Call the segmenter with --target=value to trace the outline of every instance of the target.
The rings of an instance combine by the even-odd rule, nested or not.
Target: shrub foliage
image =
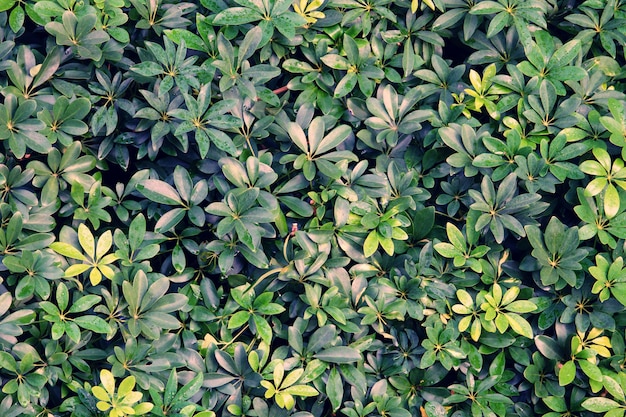
[[[466,416],[625,416],[626,386],[626,103],[625,88],[626,3],[621,0],[199,0],[0,0],[0,416],[124,417],[134,415],[179,417]]]

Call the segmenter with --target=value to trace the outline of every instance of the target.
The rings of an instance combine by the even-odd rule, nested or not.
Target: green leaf
[[[326,394],[330,400],[333,413],[335,413],[341,406],[343,402],[343,397],[344,393],[343,382],[341,376],[338,372],[336,367],[333,367],[329,374],[328,380],[326,384]]]
[[[544,403],[551,409],[551,410],[562,413],[562,412],[566,412],[568,407],[567,406],[563,397],[562,397],[551,396],[543,398]]]
[[[614,289],[615,290],[610,292],[612,293],[616,300],[620,302],[623,306],[626,306],[626,283],[622,282],[619,282],[613,285]]]
[[[491,20],[487,29],[487,33],[486,34],[488,38],[490,38],[499,33],[502,29],[508,25],[511,19],[511,15],[505,11],[503,11],[496,14]]]
[[[340,365],[340,369],[344,380],[357,390],[359,392],[365,394],[367,391],[368,387],[365,375],[363,371],[358,368],[358,365],[353,365],[346,364]]]
[[[553,360],[562,360],[561,350],[558,344],[554,340],[547,336],[543,335],[539,335],[535,337],[535,343],[540,353],[547,358]]]
[[[285,60],[282,65],[284,69],[290,72],[295,73],[305,73],[315,71],[315,70],[309,63],[290,58]]]
[[[433,401],[429,401],[424,405],[424,409],[428,417],[446,417],[447,415],[447,411],[442,404]]]
[[[236,26],[264,19],[262,15],[256,11],[243,7],[231,7],[227,9],[222,11],[216,15],[214,19],[214,23],[220,25],[234,25]]]
[[[158,233],[165,233],[171,230],[182,221],[185,217],[187,211],[183,208],[178,207],[168,211],[161,216],[155,225],[154,230]]]
[[[352,363],[361,360],[362,356],[360,352],[356,349],[346,346],[335,346],[323,350],[314,355],[314,357],[323,361],[326,362],[341,364],[348,363]]]
[[[585,399],[581,404],[583,408],[592,412],[599,413],[603,413],[614,409],[621,408],[621,405],[617,402],[609,398],[603,397],[594,397]]]
[[[307,385],[293,385],[281,391],[294,395],[304,397],[311,397],[319,395],[319,393],[314,387]]]
[[[256,50],[260,43],[262,39],[262,30],[257,26],[248,31],[245,36],[239,48],[238,55],[238,62],[237,67],[241,66],[242,62],[247,59],[251,57]]]
[[[7,352],[0,351],[0,367],[9,371],[15,373],[16,371],[17,364],[14,358]]]
[[[227,374],[219,373],[206,373],[204,376],[206,382],[206,386],[210,388],[216,388],[227,384],[235,380],[235,377]]]
[[[172,251],[172,265],[177,273],[182,273],[185,268],[186,264],[186,259],[184,251],[180,244],[176,244]]]
[[[473,159],[472,164],[477,167],[486,168],[490,168],[497,167],[503,164],[503,158],[499,155],[488,153],[484,153],[486,154],[481,154],[477,156]]]
[[[622,402],[626,400],[623,389],[619,383],[613,378],[607,375],[603,375],[603,384],[606,389],[613,397]]]
[[[368,235],[365,240],[363,246],[363,254],[366,258],[371,256],[375,253],[378,248],[379,243],[378,234],[376,231],[371,231]]]
[[[453,246],[460,251],[465,251],[467,244],[465,238],[460,230],[456,226],[449,222],[446,225],[446,230],[448,238]]]
[[[160,75],[164,72],[162,66],[155,62],[149,61],[145,62],[142,62],[130,68],[134,72],[145,77],[155,77]]]
[[[587,76],[587,71],[581,67],[571,66],[565,66],[561,67],[551,68],[550,74],[552,78],[561,81],[577,81],[581,80]]]
[[[536,310],[537,306],[533,302],[524,300],[518,300],[506,305],[506,310],[516,313],[528,313]]]
[[[351,134],[353,129],[346,125],[342,125],[335,128],[326,135],[317,146],[315,149],[311,149],[314,155],[319,155],[327,152],[334,149],[346,140]]]
[[[83,312],[89,309],[98,303],[101,299],[101,297],[96,295],[86,295],[73,302],[67,313],[76,313]]]
[[[496,376],[499,378],[502,376],[505,369],[506,364],[504,352],[500,352],[493,361],[489,367],[489,372],[490,376]]]
[[[434,245],[434,248],[438,253],[447,258],[453,258],[459,256],[463,256],[463,252],[459,251],[456,247],[449,243],[445,242],[441,242]]]
[[[607,184],[605,191],[604,198],[604,207],[605,213],[608,218],[612,218],[616,216],[619,210],[620,204],[620,198],[617,188],[612,184]]]
[[[334,98],[341,98],[347,95],[353,90],[357,83],[357,73],[347,73],[339,82],[336,87],[334,91]]]
[[[166,205],[184,205],[177,191],[170,185],[166,182],[154,179],[147,179],[149,180],[144,180],[137,184],[137,190],[143,194],[146,197],[155,202]]]
[[[34,279],[28,275],[24,275],[20,280],[16,288],[15,295],[18,300],[22,300],[29,297],[33,295],[35,288],[36,283]],[[7,260],[5,258],[3,261]]]
[[[336,336],[337,335],[337,331],[335,327],[331,325],[327,325],[320,327],[314,331],[309,340],[307,348],[310,352],[316,352],[331,343]],[[304,288],[308,290],[312,287],[308,286]],[[307,295],[309,292],[307,290]]]
[[[530,339],[534,338],[533,337],[533,331],[531,325],[523,318],[517,314],[513,313],[504,313],[508,321],[511,328],[517,333]]]
[[[172,400],[173,405],[174,404],[189,400],[192,397],[200,390],[204,381],[203,374],[202,372],[199,372],[193,379],[180,388]]]
[[[564,67],[572,61],[578,54],[580,50],[581,44],[580,39],[576,39],[568,42],[557,49],[550,60],[550,67]]]
[[[361,225],[362,225],[369,230],[376,228],[379,225],[380,221],[380,216],[376,213],[372,212],[364,215],[361,219]]]
[[[0,0],[0,12],[6,11],[10,9],[15,5],[17,1],[15,0]]]
[[[578,362],[581,369],[591,380],[598,381],[602,381],[603,377],[601,370],[594,364],[586,360],[581,360]]]
[[[330,54],[324,56],[320,58],[322,62],[331,68],[339,70],[348,70],[350,64],[348,60],[343,57],[339,55],[334,54]]]
[[[55,242],[50,244],[50,248],[56,252],[64,256],[74,259],[85,261],[87,261],[87,259],[80,250],[77,249],[73,246],[67,243],[61,242]]]
[[[25,19],[25,13],[23,7],[15,7],[9,15],[9,25],[12,31],[16,33],[21,29],[24,23]]]
[[[140,212],[133,220],[130,224],[129,229],[128,235],[128,239],[131,250],[135,250],[139,248],[145,237],[146,229],[146,221],[145,216]]]
[[[69,301],[69,293],[66,285],[62,283],[57,287],[56,296],[57,304],[59,308],[60,311],[64,312],[66,309],[68,305]]]
[[[250,313],[247,311],[239,311],[237,312],[231,316],[228,322],[228,327],[229,329],[233,329],[238,328],[247,323],[250,317]]]
[[[504,11],[504,6],[498,2],[492,1],[481,1],[473,6],[470,10],[470,14],[492,14]]]
[[[574,361],[570,360],[564,364],[559,371],[558,377],[560,386],[564,386],[568,385],[573,382],[576,374],[576,366]]]
[[[81,327],[88,330],[92,331],[96,333],[105,334],[109,333],[111,330],[109,325],[106,321],[99,317],[91,315],[83,316],[74,318],[74,322]]]
[[[227,134],[219,130],[210,128],[212,129],[206,129],[206,133],[213,143],[215,144],[217,148],[229,154],[234,156],[238,154],[238,150],[233,141]],[[208,148],[201,151],[201,156],[204,158],[207,154]]]
[[[269,344],[271,343],[273,334],[270,326],[266,319],[260,316],[256,315],[252,315],[253,321],[255,325],[257,333],[265,343]]]
[[[164,34],[175,43],[180,45],[183,40],[185,42],[185,46],[189,49],[200,51],[205,51],[206,47],[201,37],[190,31],[185,29],[176,28],[164,30]]]
[[[435,207],[428,207],[416,211],[414,216],[412,220],[413,229],[412,238],[418,240],[426,237],[433,228],[435,223]]]

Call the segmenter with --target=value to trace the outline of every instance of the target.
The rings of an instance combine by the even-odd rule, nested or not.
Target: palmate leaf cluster
[[[626,410],[626,84],[626,4],[621,0],[197,0],[0,0],[0,417],[124,417],[132,415],[194,417],[557,416],[568,415],[622,417]]]

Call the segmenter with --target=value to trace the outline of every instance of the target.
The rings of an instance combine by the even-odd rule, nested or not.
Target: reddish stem
[[[274,94],[280,94],[286,92],[288,90],[288,86],[285,85],[285,86],[278,88],[274,90],[273,91]]]

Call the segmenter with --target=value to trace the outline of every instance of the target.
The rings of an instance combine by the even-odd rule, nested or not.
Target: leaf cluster
[[[555,1],[539,0],[202,0],[181,3],[170,0],[0,0],[0,416],[123,417],[135,415],[188,417],[459,416],[601,415],[619,417],[626,411],[626,267],[626,72],[626,5],[620,0]]]

